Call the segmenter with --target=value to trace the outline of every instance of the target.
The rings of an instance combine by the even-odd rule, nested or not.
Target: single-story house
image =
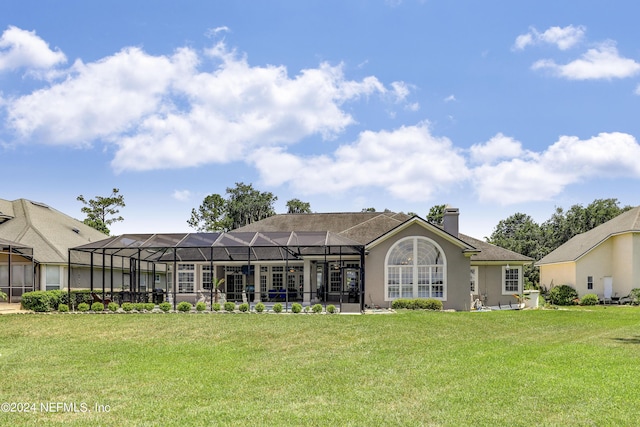
[[[227,300],[255,302],[282,301],[309,304],[317,302],[334,302],[340,304],[342,309],[358,311],[367,306],[389,307],[398,298],[435,298],[441,300],[445,309],[469,310],[476,299],[485,305],[506,307],[516,303],[515,295],[523,292],[523,266],[534,262],[530,258],[459,233],[458,228],[459,209],[447,208],[442,228],[416,216],[390,212],[290,214],[277,215],[226,233],[207,233],[123,235],[73,248],[72,260],[82,258],[82,265],[97,268],[104,264],[118,264],[121,257],[138,266],[137,273],[161,267],[167,272],[167,294],[176,302],[180,300],[194,301],[214,292],[211,285],[213,278],[224,278],[223,292]],[[135,273],[131,275],[132,291],[138,291]],[[109,279],[101,281],[109,288]],[[108,272],[101,275],[107,278],[112,274]]]
[[[23,292],[38,290],[66,289],[69,277],[68,266],[69,258],[69,248],[105,239],[105,235],[81,222],[50,207],[43,203],[22,199],[12,201],[0,199],[0,289],[10,297],[10,302],[18,302]],[[74,272],[71,280],[78,282],[85,280],[88,275],[86,271],[79,269]]]
[[[580,297],[591,293],[599,295],[602,300],[610,300],[626,296],[634,288],[640,288],[640,206],[623,213],[607,222],[584,233],[575,236],[536,263],[540,270],[540,285],[548,288],[559,285],[569,285],[575,288]]]

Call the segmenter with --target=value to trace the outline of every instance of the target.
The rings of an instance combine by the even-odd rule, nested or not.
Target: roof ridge
[[[348,231],[367,223],[382,216],[384,216],[389,217],[387,218],[397,221],[400,225],[404,222],[385,214],[385,212],[382,212],[366,220],[359,223],[339,232],[338,234],[340,234],[348,232]]]
[[[24,214],[25,212],[26,226],[23,235],[30,229],[43,239],[50,248],[62,258],[66,258],[66,254],[64,254],[58,250],[57,246],[37,228],[33,226],[31,218],[30,211],[26,207],[26,202],[34,204],[31,200],[23,199],[19,199],[24,203],[23,206]],[[37,205],[45,209],[52,209],[48,206],[45,207],[41,205]]]

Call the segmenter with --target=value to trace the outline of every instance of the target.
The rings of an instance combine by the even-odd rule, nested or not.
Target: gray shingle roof
[[[322,213],[300,214],[279,214],[237,229],[236,231],[330,231],[342,235],[365,245],[411,219],[412,217],[404,213],[382,212],[358,212],[356,213]],[[459,233],[458,238],[465,243],[480,250],[480,253],[472,255],[471,260],[476,261],[517,261],[532,262],[531,258]]]
[[[97,241],[107,237],[102,233],[69,216],[62,213],[44,204],[24,199],[11,201],[0,199],[0,210],[7,219],[0,223],[0,238],[18,243],[33,248],[35,260],[40,263],[55,264],[67,262],[69,248],[79,246],[93,241]]]
[[[575,236],[541,259],[536,265],[548,264],[575,261],[607,239],[611,236],[631,232],[640,233],[640,207],[636,207],[619,215],[607,222],[584,233]]]

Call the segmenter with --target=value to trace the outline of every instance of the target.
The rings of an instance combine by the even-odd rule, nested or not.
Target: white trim
[[[388,261],[390,255],[397,246],[403,242],[409,240],[413,241],[413,285],[413,298],[417,298],[418,292],[418,269],[416,251],[417,253],[418,240],[425,240],[436,248],[440,253],[442,257],[442,274],[443,288],[442,297],[429,297],[443,301],[447,301],[447,261],[446,254],[437,242],[425,236],[408,236],[397,241],[390,247],[385,256],[384,267],[384,301],[392,301],[397,298],[389,298],[389,268]],[[430,284],[430,288],[434,285]],[[401,290],[401,284],[399,284],[400,288]]]
[[[502,266],[502,274],[501,283],[502,295],[506,295],[521,294],[523,290],[523,269],[521,265],[509,265],[509,270],[518,270],[518,285],[517,291],[508,291],[505,289],[506,281],[506,270],[507,266]]]
[[[465,242],[459,238],[452,235],[446,232],[442,229],[431,224],[419,217],[415,216],[388,232],[380,236],[368,243],[364,248],[368,250],[374,247],[380,243],[397,234],[414,224],[418,224],[427,231],[430,231],[442,238],[459,247],[464,249],[465,252],[475,253],[480,251],[480,250]]]

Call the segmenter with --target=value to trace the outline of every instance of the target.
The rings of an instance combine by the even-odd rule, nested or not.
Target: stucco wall
[[[614,295],[619,297],[628,295],[633,286],[633,276],[634,266],[632,261],[634,250],[634,235],[630,233],[612,237],[612,250],[611,257],[612,269],[614,273],[613,278],[613,287]]]
[[[486,305],[491,306],[517,304],[517,299],[513,296],[514,292],[503,295],[502,291],[503,285],[503,265],[496,265],[487,264],[483,265],[478,265],[478,286],[476,294],[482,301],[484,296],[486,296]],[[524,282],[523,273],[523,267],[519,266],[520,284],[521,288]]]
[[[540,285],[548,289],[554,286],[565,284],[575,287],[576,281],[576,266],[574,262],[567,262],[564,263],[545,265],[540,266]]]
[[[447,264],[447,296],[443,303],[444,309],[469,310],[470,304],[469,286],[470,282],[470,261],[462,253],[461,248],[429,231],[420,225],[414,224],[372,247],[365,260],[365,304],[372,304],[390,308],[392,301],[386,301],[384,292],[385,286],[384,282],[385,276],[384,266],[387,253],[396,242],[406,237],[419,236],[428,237],[438,244],[444,252]]]
[[[582,257],[575,263],[576,267],[575,281],[572,284],[577,291],[580,297],[588,293],[593,293],[604,296],[604,277],[610,276],[613,277],[613,290],[617,293],[618,279],[614,273],[614,268],[612,263],[613,243],[613,239],[608,239]],[[588,276],[592,276],[594,285],[592,290],[587,290],[587,280]],[[555,283],[559,285],[565,283]]]

